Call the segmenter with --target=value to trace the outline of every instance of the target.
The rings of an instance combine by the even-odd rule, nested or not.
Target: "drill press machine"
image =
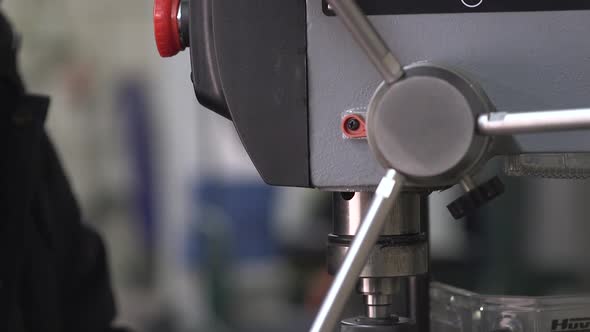
[[[357,0],[155,0],[154,12],[156,39],[161,56],[172,56],[190,45],[193,83],[199,103],[233,122],[246,150],[263,179],[270,185],[316,188],[334,192],[334,228],[328,244],[328,269],[336,277],[310,330],[315,332],[342,331],[429,331],[431,315],[426,292],[429,268],[426,198],[431,192],[460,184],[466,193],[447,206],[455,218],[462,218],[502,193],[504,187],[497,177],[478,182],[478,173],[492,157],[509,158],[510,171],[516,175],[537,175],[575,178],[587,176],[590,169],[590,118],[590,67],[590,39],[582,37],[590,30],[590,1],[520,0]],[[342,320],[341,315],[349,296],[355,289],[364,296],[366,312],[358,317]],[[391,309],[402,285],[409,285],[407,319]],[[500,315],[500,330],[517,331],[519,325],[506,323],[507,315]],[[477,297],[447,289],[450,299]],[[435,294],[446,292],[437,288]]]

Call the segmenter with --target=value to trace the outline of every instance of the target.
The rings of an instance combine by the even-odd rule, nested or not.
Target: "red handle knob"
[[[181,0],[155,0],[153,13],[154,19],[154,30],[157,49],[162,57],[171,57],[179,53],[183,48],[181,42],[177,17]]]

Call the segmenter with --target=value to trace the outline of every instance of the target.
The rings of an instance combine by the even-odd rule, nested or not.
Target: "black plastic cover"
[[[190,15],[189,25],[190,33],[190,45],[195,45],[190,48],[191,52],[191,61],[192,69],[191,78],[197,98],[200,104],[224,117],[231,119],[231,118],[222,88],[219,73],[217,54],[214,43],[212,4],[215,0],[191,0],[189,3]]]
[[[307,84],[306,13],[306,0],[191,0],[191,52],[196,91],[201,103],[221,114],[225,106],[251,159],[265,182],[272,185],[310,187],[309,163]],[[200,19],[204,22],[194,22]]]

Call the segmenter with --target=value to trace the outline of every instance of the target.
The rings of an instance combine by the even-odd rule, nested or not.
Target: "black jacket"
[[[44,130],[44,122],[48,105],[48,98],[27,95],[17,71],[15,58],[16,46],[15,38],[7,21],[0,13],[0,246],[0,331],[15,332],[98,332],[115,331],[110,326],[116,314],[102,240],[92,231],[82,224],[79,209],[55,152]]]

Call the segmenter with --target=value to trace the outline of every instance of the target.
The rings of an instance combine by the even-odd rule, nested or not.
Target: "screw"
[[[360,127],[360,122],[358,119],[354,118],[349,118],[346,122],[346,124],[347,128],[351,131],[357,131]]]

